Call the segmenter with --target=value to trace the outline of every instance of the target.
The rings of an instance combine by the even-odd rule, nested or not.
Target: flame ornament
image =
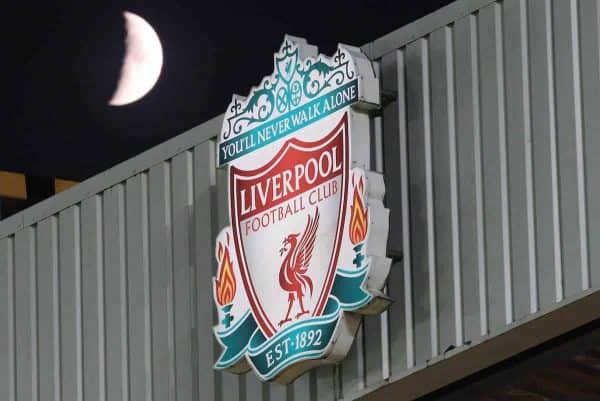
[[[217,259],[219,264],[218,277],[216,280],[216,294],[217,302],[222,306],[232,303],[236,292],[236,281],[233,272],[233,267],[229,251],[229,235],[227,235],[227,244],[223,245],[220,241],[218,245]]]
[[[222,308],[224,315],[222,323],[226,328],[230,326],[234,318],[231,312],[236,291],[236,282],[229,250],[230,237],[228,232],[226,236],[225,244],[219,241],[216,255],[219,266],[218,271],[218,277],[215,281],[215,297],[217,302]]]
[[[349,227],[349,236],[352,243],[355,246],[364,241],[367,233],[368,225],[368,212],[364,205],[363,197],[364,191],[364,181],[362,175],[356,180],[354,174],[352,177],[352,182],[354,187],[353,200],[351,208],[351,215]]]

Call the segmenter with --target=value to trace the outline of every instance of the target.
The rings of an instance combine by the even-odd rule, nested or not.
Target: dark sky
[[[80,180],[87,178],[189,129],[224,111],[232,93],[246,94],[250,87],[272,71],[272,53],[276,51],[285,33],[304,37],[326,54],[331,54],[339,42],[360,46],[447,4],[449,0],[333,1],[270,2],[236,1],[169,1],[117,2],[71,1],[51,2],[17,0],[4,6],[2,19],[6,34],[2,60],[3,92],[3,122],[0,145],[0,169]],[[111,107],[107,104],[116,86],[124,53],[124,9],[144,17],[158,33],[164,50],[164,65],[158,82],[152,91],[139,101],[125,107]]]

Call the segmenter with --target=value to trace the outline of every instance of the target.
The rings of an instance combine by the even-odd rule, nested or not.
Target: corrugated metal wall
[[[507,0],[500,2],[463,0],[423,22],[365,45],[365,50],[380,62],[383,92],[392,100],[374,120],[374,169],[384,170],[388,186],[387,203],[391,211],[390,255],[404,257],[393,265],[387,291],[396,301],[384,316],[368,317],[348,358],[340,366],[319,368],[287,387],[259,383],[252,374],[240,377],[211,370],[218,348],[212,334],[213,238],[226,222],[226,173],[215,169],[213,136],[218,133],[218,123],[210,122],[82,185],[0,224],[0,399],[9,401],[78,400],[329,400],[354,397],[389,380],[396,380],[441,358],[447,350],[491,338],[506,327],[600,285],[600,55],[600,2],[596,0]]]
[[[389,361],[392,378],[408,368],[423,366],[449,349],[497,334],[506,326],[591,288],[600,289],[600,2],[596,0],[508,0],[492,3],[395,50],[378,48],[377,41],[366,49],[380,53],[384,93],[398,92],[398,100],[383,109],[385,171],[388,184],[387,202],[393,212],[389,250],[404,250],[404,263],[396,265],[390,276],[389,293],[397,302],[390,308],[389,355],[383,354],[384,366]],[[367,355],[381,353],[377,347],[367,348]]]

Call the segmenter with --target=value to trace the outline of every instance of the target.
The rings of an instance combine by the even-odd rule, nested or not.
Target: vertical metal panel
[[[316,393],[314,399],[320,401],[331,401],[336,399],[335,386],[334,366],[321,366],[315,370],[315,374],[316,378],[315,382],[316,386]]]
[[[362,340],[363,328],[361,321],[361,325],[358,329],[356,335],[356,339],[352,345],[346,358],[340,363],[342,388],[341,390],[343,394],[355,392],[363,388],[365,384],[364,371],[364,345]],[[310,395],[310,386],[309,375],[305,374],[306,379],[302,382],[301,387],[294,386],[296,395],[301,391],[307,391]]]
[[[13,237],[8,237],[0,240],[0,349],[0,395],[8,401],[15,401],[15,341],[14,332],[15,328],[14,313],[14,270]]]
[[[173,313],[172,242],[171,191],[170,163],[165,162],[152,167],[148,173],[149,208],[150,274],[152,341],[152,372],[153,395],[158,400],[171,400],[175,398],[175,359],[173,325]]]
[[[39,370],[44,373],[39,375],[39,397],[40,401],[48,400],[61,401],[60,346],[60,338],[58,256],[58,241],[57,218],[53,216],[42,220],[37,226],[36,234],[37,270],[38,285],[37,294],[38,320],[38,333],[40,333],[38,340]],[[98,378],[98,372],[91,372],[90,381]]]
[[[457,191],[456,162],[456,141],[454,99],[454,71],[452,39],[452,30],[447,26],[432,33],[429,40],[430,54],[432,132],[432,154],[434,209],[436,261],[435,274],[436,278],[439,327],[438,331],[440,352],[462,343],[462,312],[459,265]]]
[[[489,329],[494,332],[512,321],[512,296],[509,234],[506,143],[504,84],[502,43],[501,4],[495,3],[479,11],[478,19],[480,76],[484,78],[480,79],[481,124],[484,196],[484,221],[485,229],[487,293]]]
[[[364,333],[368,333],[368,336],[363,336],[364,356],[365,385],[370,385],[381,382],[384,378],[383,374],[382,357],[382,341],[381,320],[381,316],[377,315],[368,315],[363,317],[362,324]]]
[[[557,140],[559,172],[560,205],[564,287],[565,296],[571,296],[581,291],[585,284],[583,278],[587,273],[587,250],[585,224],[581,219],[585,214],[585,201],[582,197],[583,186],[582,177],[583,171],[581,142],[582,136],[580,70],[577,12],[575,0],[552,2],[555,77],[556,93]]]
[[[534,173],[536,244],[539,307],[544,308],[563,298],[562,279],[562,261],[558,177],[554,73],[552,35],[552,19],[551,0],[528,2],[530,74],[531,98],[531,118]]]
[[[81,202],[81,263],[83,331],[83,391],[85,400],[101,401],[105,400],[106,391],[105,374],[105,340],[104,309],[105,302],[104,295],[103,233],[102,218],[102,197],[95,195]]]
[[[73,206],[59,213],[58,223],[59,241],[59,254],[60,316],[61,378],[62,401],[83,401],[82,340],[81,280],[81,258],[80,207]]]
[[[293,401],[309,401],[315,399],[311,395],[311,372],[307,372],[296,380],[291,386],[293,387]],[[252,394],[248,389],[248,395],[247,399],[250,400],[250,395]]]
[[[38,396],[37,325],[37,316],[36,293],[37,282],[35,261],[36,257],[35,246],[35,228],[27,227],[15,234],[14,241],[14,270],[15,334],[16,376],[16,395],[18,401],[38,401]]]
[[[461,282],[463,307],[464,341],[471,341],[487,333],[487,314],[484,235],[483,216],[483,195],[479,95],[478,45],[477,36],[477,20],[475,16],[469,15],[456,22],[454,26],[455,77],[457,166],[459,207]]]
[[[535,248],[535,233],[533,203],[533,192],[530,103],[529,62],[529,49],[528,45],[526,0],[508,0],[503,3],[502,16],[506,96],[506,127],[510,231],[512,292],[513,300],[514,318],[518,320],[528,314],[537,311],[537,284]]]
[[[274,401],[285,400],[287,399],[287,386],[279,384],[280,383],[270,383],[269,386],[269,399]]]
[[[129,341],[127,326],[127,274],[125,262],[125,218],[124,189],[122,183],[106,190],[103,195],[103,223],[105,235],[104,246],[104,263],[105,296],[106,364],[106,377],[107,401],[127,401],[129,392],[128,387],[128,345]]]
[[[598,269],[590,262],[596,253],[591,244],[599,238],[591,227],[598,226],[598,191],[590,189],[598,167],[598,116],[597,112],[600,94],[599,2],[582,0],[565,2],[509,0],[492,4],[400,47],[397,53],[397,65],[382,68],[397,71],[397,82],[399,113],[395,122],[385,121],[393,115],[383,106],[387,193],[393,223],[412,234],[401,247],[399,227],[392,227],[389,248],[393,255],[400,249],[411,274],[405,278],[414,294],[415,321],[404,325],[415,339],[412,345],[407,337],[408,353],[415,352],[417,366],[422,366],[448,345],[460,344],[463,325],[465,342],[476,340],[482,335],[495,335],[507,325],[558,302],[594,285]],[[410,205],[401,204],[402,177],[399,164],[404,156],[408,159],[406,191]],[[406,113],[408,152],[402,152],[403,141],[393,136],[403,133],[403,113]],[[390,346],[400,334],[395,332],[393,305],[390,311]],[[393,269],[388,282],[391,294],[399,294]],[[384,78],[381,85],[384,94],[394,93]],[[391,352],[392,371],[405,369],[402,363],[396,365]],[[397,213],[399,204],[407,211],[405,222]],[[435,264],[435,277],[429,276],[431,262]],[[369,339],[369,328],[362,334]],[[385,66],[386,54],[379,62]],[[457,181],[452,183],[454,167]],[[438,350],[435,336],[439,335]]]
[[[359,369],[359,363],[363,360],[358,357],[359,352],[357,341],[355,341],[352,346],[347,356],[341,364],[341,372],[342,394],[350,394],[359,390],[364,386],[364,379],[359,377],[359,372],[362,368]],[[309,382],[305,380],[303,387],[308,388]]]
[[[246,400],[254,399],[258,401],[265,399],[268,399],[267,388],[265,384],[261,381],[256,376],[251,374],[247,374],[245,379]],[[300,394],[304,394],[303,390]]]
[[[406,124],[404,108],[405,100],[402,95],[404,94],[404,72],[403,63],[398,62],[396,53],[390,53],[380,60],[381,70],[381,84],[384,92],[397,94],[397,98],[384,106],[383,113],[383,140],[384,146],[396,149],[400,148],[400,141],[404,141],[402,147],[406,147]],[[406,264],[394,263],[390,271],[387,288],[389,296],[395,300],[387,312],[390,374],[403,370],[408,366],[407,353],[406,309],[404,271]],[[385,151],[383,157],[385,177],[390,184],[386,189],[386,202],[390,205],[400,205],[406,197],[402,185],[406,179],[402,177],[402,163],[407,160]],[[390,231],[388,239],[388,252],[397,257],[402,256],[406,262],[407,252],[401,253],[406,246],[403,242],[405,226],[404,219],[407,212],[402,208],[394,208],[390,213]],[[344,381],[344,394],[348,390]],[[399,134],[402,129],[403,135]]]
[[[585,168],[585,173],[587,216],[587,233],[589,237],[589,261],[591,286],[597,288],[600,284],[600,260],[600,235],[596,235],[600,222],[600,189],[598,189],[598,172],[600,172],[600,115],[600,107],[600,2],[596,0],[579,0],[578,5],[580,41],[583,119],[583,136]]]
[[[219,392],[217,379],[218,373],[213,370],[212,366],[217,355],[217,345],[212,332],[214,308],[212,302],[212,282],[214,259],[213,254],[214,244],[211,217],[216,209],[216,200],[213,196],[212,189],[216,182],[215,171],[215,149],[213,141],[208,141],[194,148],[194,215],[193,220],[195,227],[194,239],[195,247],[194,255],[196,279],[196,314],[197,332],[196,337],[198,366],[197,387],[199,399],[218,400],[217,396]]]
[[[175,381],[177,400],[191,400],[193,396],[193,386],[192,377],[193,369],[190,336],[192,332],[191,307],[191,291],[192,253],[193,245],[191,241],[193,228],[192,214],[193,202],[193,175],[192,154],[186,151],[174,157],[171,164],[172,202],[173,244],[173,289],[174,295],[175,363],[176,374]]]
[[[433,226],[432,216],[431,177],[428,165],[430,161],[430,147],[425,146],[430,143],[429,84],[427,45],[427,39],[421,39],[408,46],[405,53],[407,75],[411,77],[406,81],[407,110],[408,134],[408,166],[410,187],[411,237],[411,264],[413,304],[415,361],[420,365],[437,353],[437,331],[433,329],[432,321],[437,319],[435,301],[432,305],[432,295],[436,291],[431,286],[431,277],[435,272],[435,263],[432,259],[434,244],[431,243]]]
[[[126,185],[125,207],[126,217],[126,243],[127,285],[128,315],[129,355],[129,388],[131,400],[152,400],[150,325],[149,285],[148,209],[147,174],[141,173],[127,180]]]

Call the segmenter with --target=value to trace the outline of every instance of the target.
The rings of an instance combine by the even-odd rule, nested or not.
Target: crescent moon
[[[162,68],[163,60],[163,50],[158,35],[149,23],[141,17],[126,10],[123,14],[126,26],[126,51],[117,87],[108,105],[121,106],[137,101],[149,92],[157,82]]]

